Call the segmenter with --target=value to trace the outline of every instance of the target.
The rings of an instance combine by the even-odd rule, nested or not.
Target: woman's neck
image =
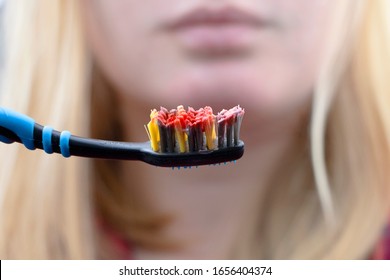
[[[264,198],[264,191],[275,171],[285,155],[290,150],[300,122],[300,116],[295,120],[281,119],[280,123],[275,122],[271,125],[263,126],[259,122],[256,131],[256,116],[251,116],[243,120],[249,122],[248,127],[252,124],[252,129],[245,130],[244,124],[241,137],[245,142],[245,154],[236,164],[230,163],[226,165],[176,170],[154,167],[138,162],[123,162],[122,169],[123,183],[130,188],[137,187],[137,191],[155,211],[170,214],[173,218],[172,222],[167,225],[162,234],[185,245],[180,250],[167,252],[146,250],[142,248],[136,248],[134,257],[144,259],[150,258],[157,259],[163,258],[174,259],[187,258],[196,259],[231,258],[235,247],[242,238],[259,219],[261,202]],[[146,141],[146,134],[141,126],[148,121],[149,108],[132,102],[120,102],[119,112],[123,121],[123,131],[127,141]]]

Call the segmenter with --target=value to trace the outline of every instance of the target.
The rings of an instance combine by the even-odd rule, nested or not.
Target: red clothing
[[[103,236],[107,239],[109,245],[112,252],[115,252],[115,258],[123,260],[128,259],[133,259],[132,252],[131,243],[125,238],[111,227],[102,219],[98,219],[97,222],[98,227],[102,232]]]
[[[371,259],[378,260],[390,260],[390,224],[384,229],[383,236],[379,242],[377,244],[376,248],[375,248],[371,257]]]

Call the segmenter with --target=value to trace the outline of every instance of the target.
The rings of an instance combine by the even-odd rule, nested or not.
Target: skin
[[[186,1],[174,0],[120,1],[82,0],[82,10],[88,42],[97,63],[117,91],[117,96],[121,101],[119,111],[123,119],[128,141],[146,141],[146,136],[142,127],[147,122],[150,109],[162,106],[173,108],[180,104],[197,108],[210,104],[216,111],[239,104],[246,110],[241,135],[246,144],[246,154],[237,164],[217,167],[175,172],[161,168],[154,168],[138,163],[122,163],[123,173],[122,180],[131,189],[137,181],[138,191],[159,211],[173,214],[175,218],[165,231],[165,235],[184,242],[186,246],[176,252],[153,251],[135,247],[136,258],[228,258],[239,237],[258,218],[264,190],[283,158],[292,148],[292,143],[309,110],[311,95],[318,73],[329,19],[334,1],[318,0],[234,0],[218,1],[198,0]],[[248,31],[248,42],[238,47],[229,47],[226,40],[212,33],[207,39],[187,37],[196,42],[189,43],[181,38],[179,32],[166,28],[168,24],[186,13],[200,7],[215,10],[231,7],[246,11],[261,20],[261,24]],[[199,42],[201,48],[196,47]]]

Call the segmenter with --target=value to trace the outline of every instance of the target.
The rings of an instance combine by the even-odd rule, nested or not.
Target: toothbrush
[[[66,158],[71,156],[106,159],[131,160],[142,161],[148,164],[164,167],[187,167],[225,163],[241,158],[244,152],[244,143],[237,138],[239,126],[237,123],[229,125],[230,130],[236,126],[235,137],[232,132],[229,136],[219,138],[221,146],[218,148],[214,141],[208,139],[209,148],[207,145],[207,138],[205,145],[200,144],[205,136],[198,132],[196,146],[193,136],[190,132],[190,137],[182,131],[174,132],[180,137],[176,137],[175,144],[172,144],[172,140],[163,135],[163,119],[158,120],[160,127],[160,131],[156,132],[157,119],[153,117],[146,130],[151,141],[138,143],[128,142],[123,142],[85,138],[72,135],[69,131],[58,132],[51,127],[38,124],[31,118],[27,116],[6,108],[0,107],[0,142],[8,144],[18,142],[24,145],[27,149],[32,150],[39,149],[43,150],[48,154],[56,153],[61,155]],[[228,121],[227,115],[224,115],[219,118],[220,123],[226,128]],[[199,121],[196,127],[200,133]],[[218,139],[216,134],[212,135]],[[155,114],[158,111],[151,111]],[[243,109],[239,114],[243,114]],[[192,137],[192,140],[187,140]]]

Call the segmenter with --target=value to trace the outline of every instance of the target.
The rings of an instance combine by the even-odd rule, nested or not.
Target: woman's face
[[[211,105],[217,110],[239,104],[248,110],[260,112],[265,116],[285,114],[308,102],[318,71],[318,67],[333,1],[325,0],[221,0],[217,1],[203,0],[127,0],[119,1],[97,0],[83,0],[83,11],[89,43],[97,62],[113,84],[123,96],[139,101],[154,107],[165,106],[171,108],[180,105],[197,107]]]

